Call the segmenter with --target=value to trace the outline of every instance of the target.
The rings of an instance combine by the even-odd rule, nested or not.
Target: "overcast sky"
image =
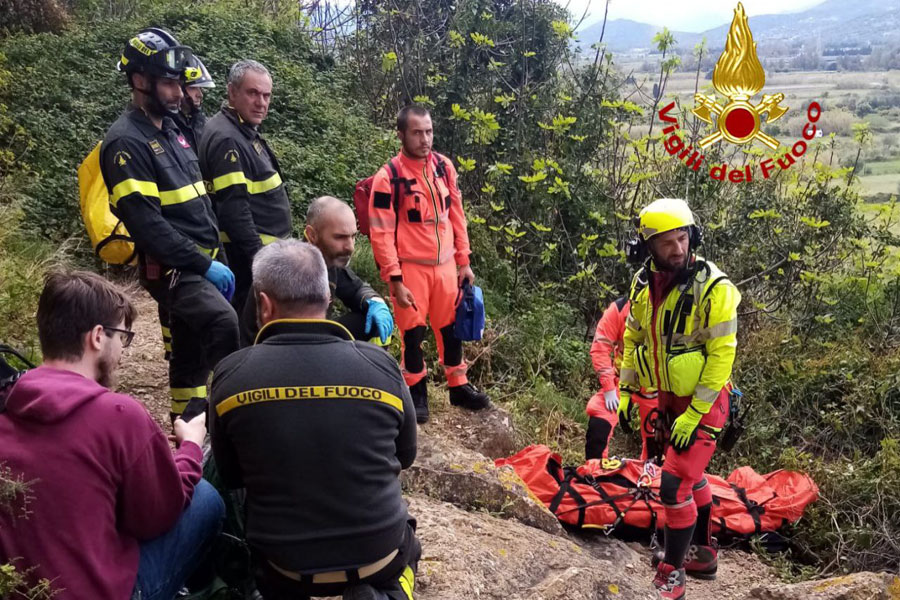
[[[608,20],[624,18],[681,31],[698,32],[730,22],[738,0],[729,1],[711,0],[610,0]],[[742,0],[746,12],[750,17],[763,14],[798,12],[822,2],[824,0]],[[587,8],[589,14],[585,21],[585,25],[602,19],[606,3],[605,0],[555,0],[559,5],[567,6],[577,21]]]

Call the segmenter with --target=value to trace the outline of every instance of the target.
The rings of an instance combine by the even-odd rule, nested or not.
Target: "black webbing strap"
[[[735,492],[744,505],[753,520],[755,529],[755,534],[758,535],[762,532],[760,517],[765,511],[765,504],[777,497],[777,493],[773,492],[772,496],[763,502],[759,503],[749,499],[745,489],[731,483],[730,486]]]
[[[562,514],[578,510],[578,516],[577,527],[581,528],[584,525],[586,508],[591,503],[586,503],[584,498],[572,485],[573,480],[578,478],[577,473],[572,469],[560,483],[560,488],[548,507],[550,511],[558,517]],[[567,494],[577,503],[575,508],[557,513],[559,506]]]

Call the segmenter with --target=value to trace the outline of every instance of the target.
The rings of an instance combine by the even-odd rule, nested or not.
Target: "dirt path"
[[[128,394],[143,402],[151,414],[164,430],[168,432],[170,428],[169,419],[168,373],[167,364],[164,359],[164,350],[158,318],[156,304],[144,290],[136,285],[132,287],[132,298],[138,311],[138,316],[133,328],[135,335],[132,345],[125,350],[118,373],[118,391]]]

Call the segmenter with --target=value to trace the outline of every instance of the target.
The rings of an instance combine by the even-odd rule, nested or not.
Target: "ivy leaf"
[[[470,33],[470,37],[477,46],[495,48],[495,42],[487,36],[483,34],[476,32]]]
[[[802,216],[799,220],[811,228],[820,229],[826,227],[830,225],[830,221],[824,220],[818,220],[814,218]]]
[[[392,71],[396,66],[398,61],[398,57],[395,51],[391,51],[383,54],[381,68],[384,73],[388,73]]]
[[[750,219],[778,219],[782,218],[782,215],[773,209],[764,210],[758,209],[748,215]]]
[[[476,165],[475,159],[468,159],[457,155],[458,171],[462,173],[471,171],[475,169]]]

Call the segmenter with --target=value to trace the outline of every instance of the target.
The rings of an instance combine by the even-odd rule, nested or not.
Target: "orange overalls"
[[[617,412],[607,409],[603,392],[612,391],[618,392],[618,373],[622,359],[624,330],[630,307],[627,297],[620,297],[606,309],[598,322],[590,353],[594,369],[598,376],[601,388],[588,402],[586,411],[590,419],[586,444],[586,458],[608,457],[608,445],[618,421]],[[648,460],[648,440],[652,442],[653,425],[650,420],[658,405],[656,392],[642,389],[639,393],[632,396],[638,407],[642,445],[641,460]]]
[[[425,333],[427,316],[435,336],[439,358],[450,386],[467,384],[466,364],[462,356],[462,343],[453,333],[457,297],[459,293],[457,267],[468,265],[470,252],[466,220],[457,183],[457,172],[449,159],[433,152],[425,161],[407,157],[402,152],[392,161],[398,172],[398,181],[393,181],[389,165],[382,167],[374,177],[369,205],[370,237],[374,256],[384,281],[402,281],[414,296],[415,305],[404,309],[392,298],[396,321],[401,334],[401,369],[408,386],[413,386],[424,378],[427,373],[421,348]]]

